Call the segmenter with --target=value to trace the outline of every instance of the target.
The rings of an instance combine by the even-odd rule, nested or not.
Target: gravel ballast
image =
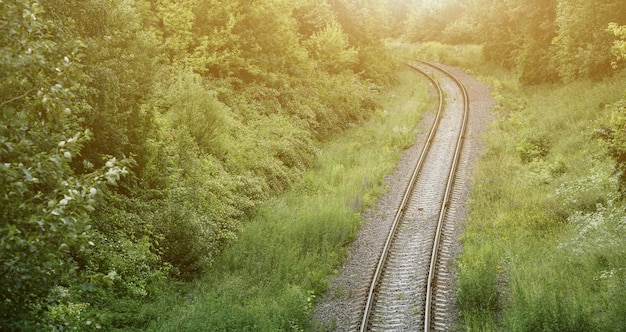
[[[393,172],[385,178],[385,186],[389,189],[362,214],[362,224],[345,260],[338,273],[330,282],[328,292],[317,301],[312,319],[316,330],[335,331],[358,331],[362,312],[369,288],[372,275],[392,223],[417,159],[422,149],[436,110],[430,110],[424,116],[420,124],[415,144],[404,151]],[[468,90],[470,102],[470,114],[464,146],[460,162],[468,166],[463,179],[457,179],[455,191],[459,191],[465,204],[469,198],[471,169],[478,158],[482,145],[480,139],[492,119],[492,110],[495,103],[488,86],[456,68],[440,65],[461,80]],[[455,324],[458,310],[454,307],[450,312],[449,327]],[[460,243],[456,242],[451,250],[457,256],[462,250]],[[464,227],[457,227],[458,239],[462,233]],[[461,215],[466,215],[466,211],[462,211]],[[457,272],[452,269],[453,276]],[[454,291],[450,296],[454,297]]]

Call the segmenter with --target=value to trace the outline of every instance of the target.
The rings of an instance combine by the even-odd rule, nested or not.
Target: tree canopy
[[[453,44],[474,43],[483,44],[486,59],[518,70],[522,83],[533,84],[558,80],[567,81],[583,78],[591,78],[595,79],[611,74],[611,50],[614,37],[606,31],[610,23],[621,25],[626,24],[626,2],[622,0],[596,2],[572,0],[532,1],[508,0],[502,1],[484,0],[468,0],[464,1],[448,1],[437,7],[414,6],[413,12],[400,25],[395,31],[402,31],[405,37],[411,41],[436,40]]]

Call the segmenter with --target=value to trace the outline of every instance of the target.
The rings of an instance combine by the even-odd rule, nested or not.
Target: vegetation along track
[[[446,224],[447,214],[454,213],[453,198],[453,186],[458,167],[469,110],[469,98],[464,85],[446,70],[427,62],[408,65],[425,76],[435,85],[439,95],[439,108],[428,137],[414,170],[391,227],[372,278],[360,325],[360,331],[417,330],[443,330],[450,329],[446,315],[449,298],[446,294],[451,291],[447,266],[452,261],[447,246],[454,241],[453,228]]]

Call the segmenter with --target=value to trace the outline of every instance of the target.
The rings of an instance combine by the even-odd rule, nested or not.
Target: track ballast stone
[[[419,126],[419,132],[416,138],[416,144],[404,151],[394,171],[384,179],[388,190],[362,214],[362,224],[344,263],[335,277],[331,280],[328,292],[317,301],[312,319],[316,329],[330,331],[354,331],[358,330],[372,275],[392,223],[419,154],[423,147],[429,127],[433,120],[435,109],[425,114]],[[480,138],[492,120],[492,110],[495,103],[488,86],[456,68],[440,65],[461,80],[468,90],[470,103],[470,113],[464,146],[460,162],[464,169],[455,181],[455,195],[461,207],[455,210],[454,217],[462,220],[452,232],[454,240],[447,255],[452,261],[461,251],[461,246],[457,240],[463,232],[462,222],[466,215],[466,206],[471,185],[470,178],[473,166],[479,155],[482,145]],[[455,291],[447,291],[446,318],[448,328],[455,325],[458,312],[455,303]],[[450,264],[448,283],[451,289],[455,289],[456,272],[454,264]]]

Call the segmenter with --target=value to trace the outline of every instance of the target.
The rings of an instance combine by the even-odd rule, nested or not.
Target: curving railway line
[[[359,331],[414,331],[447,330],[447,311],[449,306],[450,278],[447,268],[453,260],[447,247],[454,241],[454,225],[447,224],[448,215],[455,212],[450,202],[454,199],[454,186],[469,115],[469,100],[467,91],[462,83],[449,72],[434,64],[422,61],[408,65],[429,79],[438,92],[439,106],[426,142],[421,152],[399,206],[371,280],[359,327]]]

